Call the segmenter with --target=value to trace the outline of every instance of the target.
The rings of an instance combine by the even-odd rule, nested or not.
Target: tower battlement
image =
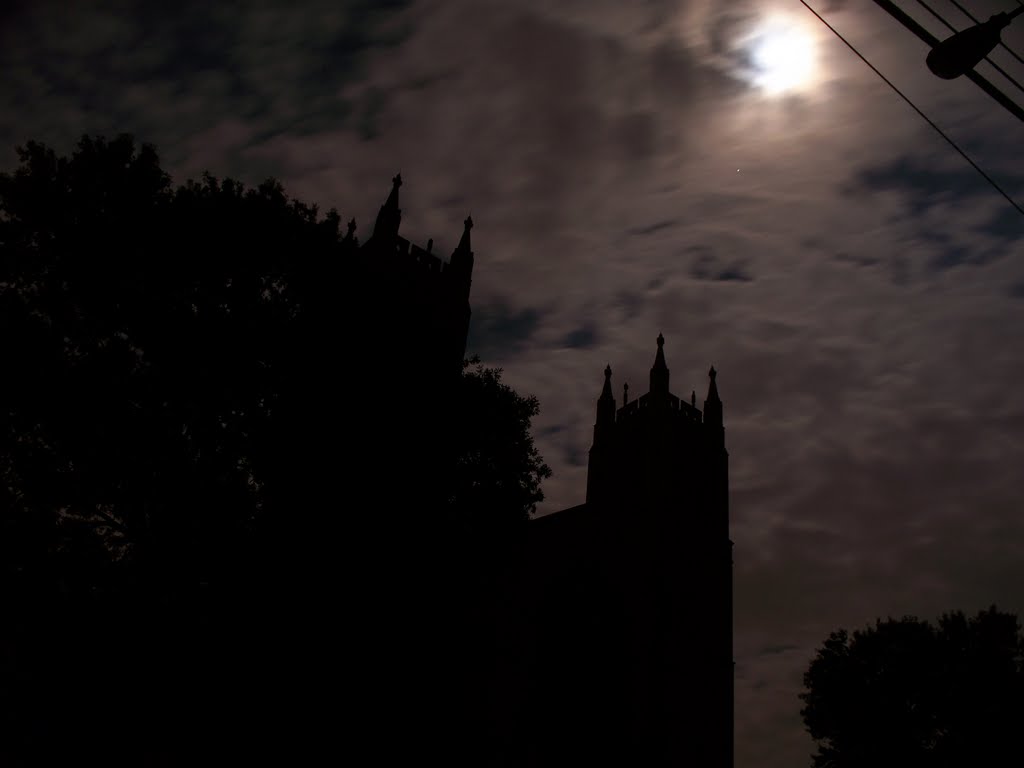
[[[414,244],[398,233],[401,221],[398,190],[402,184],[401,174],[397,174],[392,180],[392,188],[387,199],[380,209],[370,238],[357,249],[356,256],[362,266],[371,270],[383,270],[425,292],[440,292],[445,298],[468,305],[474,258],[470,241],[470,231],[473,225],[472,218],[466,218],[461,239],[447,262],[433,251],[433,240],[428,240],[426,247]],[[355,225],[350,224],[350,236]]]
[[[376,219],[371,237],[357,246],[354,236],[355,221],[349,223],[347,241],[350,246],[351,258],[339,268],[350,272],[352,289],[358,303],[366,309],[357,317],[359,322],[371,320],[378,334],[403,339],[408,362],[416,371],[432,370],[439,366],[448,374],[461,372],[471,314],[469,299],[474,261],[470,238],[473,221],[467,216],[459,243],[447,261],[434,252],[432,238],[423,248],[400,235],[401,211],[399,207],[399,189],[403,181],[398,173],[392,180],[392,188]]]
[[[395,236],[392,243],[386,246],[368,241],[358,252],[361,259],[369,265],[376,263],[380,267],[404,273],[411,279],[422,279],[425,289],[434,289],[435,286],[450,285],[460,291],[466,290],[468,300],[468,284],[466,270],[459,265],[444,259],[432,251],[433,241],[429,240],[426,247],[418,245],[401,236]]]
[[[659,333],[655,360],[650,372],[650,390],[631,402],[628,397],[628,383],[624,388],[623,404],[619,408],[612,392],[612,369],[606,366],[604,385],[597,404],[593,443],[590,451],[587,494],[587,504],[619,504],[627,486],[631,487],[631,476],[646,477],[645,486],[648,499],[663,499],[678,494],[679,489],[670,475],[650,471],[652,466],[698,464],[711,468],[726,459],[722,421],[722,404],[718,394],[714,367],[709,372],[710,382],[703,409],[698,409],[695,391],[687,402],[669,391],[669,373],[664,354],[664,338]]]
[[[619,408],[616,414],[616,424],[625,424],[634,419],[639,418],[641,413],[653,409],[657,409],[659,418],[663,418],[676,419],[689,423],[700,424],[704,421],[702,411],[695,406],[670,393],[667,397],[659,399],[653,398],[647,393]]]
[[[533,684],[541,721],[556,723],[539,737],[546,759],[539,764],[699,765],[708,768],[733,768],[732,543],[729,538],[728,462],[715,369],[710,369],[707,395],[699,409],[695,392],[683,400],[670,392],[663,338],[660,334],[648,392],[631,401],[627,385],[619,402],[613,394],[611,366],[605,367],[589,457],[585,503],[551,515],[534,525],[529,570],[537,613],[538,661]],[[599,744],[585,760],[578,760],[581,744]],[[585,688],[597,671],[598,686]]]
[[[691,395],[689,404],[669,391],[669,372],[663,351],[664,339],[659,333],[657,352],[650,374],[650,391],[630,402],[628,384],[624,385],[623,405],[617,408],[611,385],[612,371],[610,365],[606,367],[604,387],[597,404],[597,416],[594,435],[594,447],[599,448],[615,440],[618,433],[640,422],[657,423],[661,429],[671,429],[675,426],[688,429],[696,428],[695,434],[702,434],[717,438],[720,434],[722,425],[721,402],[718,396],[714,367],[709,371],[710,383],[703,411],[697,407],[695,390]]]

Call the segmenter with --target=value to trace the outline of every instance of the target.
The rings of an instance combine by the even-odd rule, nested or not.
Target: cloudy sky
[[[801,676],[816,646],[837,626],[859,627],[880,615],[933,617],[945,609],[997,606],[1024,614],[1024,521],[1020,500],[1024,486],[1024,217],[796,0],[437,0],[307,3],[56,3],[34,0],[0,12],[0,169],[15,167],[15,146],[35,138],[69,153],[78,135],[130,133],[155,145],[177,182],[206,170],[254,184],[273,174],[292,195],[356,218],[364,239],[396,171],[402,172],[403,235],[449,253],[471,213],[476,266],[470,351],[505,369],[506,382],[541,399],[536,441],[554,472],[542,514],[582,502],[595,403],[609,362],[617,392],[627,380],[635,396],[645,391],[657,334],[664,333],[674,393],[704,397],[709,365],[718,368],[731,462],[732,537],[736,544],[737,768],[806,766],[813,746],[798,719]],[[1019,202],[1024,202],[1024,126],[967,80],[940,81],[924,68],[925,46],[869,0],[815,0],[812,4]],[[979,17],[1014,7],[1014,0],[960,0]],[[939,37],[948,33],[915,1],[897,3]],[[1007,45],[1024,55],[1024,17],[1003,34]],[[959,28],[968,23],[949,0],[930,2]],[[1024,68],[1002,49],[992,57],[1020,80]],[[1024,96],[984,64],[979,69],[1021,102]]]

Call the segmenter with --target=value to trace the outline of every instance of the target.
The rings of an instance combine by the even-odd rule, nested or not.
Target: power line
[[[940,45],[941,41],[929,32],[891,0],[873,0],[875,3],[931,48]],[[971,81],[1009,112],[1024,123],[1024,109],[986,79],[972,67],[962,75]]]
[[[949,0],[953,5],[976,24],[981,23],[975,17],[956,0]],[[1020,63],[1024,64],[1024,60],[1019,56],[1003,42],[1001,40],[999,44],[1007,51]],[[1024,2],[1017,0],[1018,4],[1024,6]]]
[[[799,0],[803,5],[889,86],[895,92],[905,101],[948,143],[1001,195],[1020,213],[1024,216],[1024,209],[1019,205],[979,166],[935,123],[920,109],[894,84],[887,78],[839,32],[819,14],[804,0]]]
[[[923,0],[917,0],[917,2],[951,31],[956,34],[959,31]],[[1024,92],[1024,87],[1014,78],[990,58],[986,56],[984,60],[1020,90]],[[1013,51],[1008,48],[1001,42],[1000,44],[1016,58],[1020,60]],[[959,8],[963,10],[955,0],[950,0]],[[978,22],[967,14],[977,24]]]

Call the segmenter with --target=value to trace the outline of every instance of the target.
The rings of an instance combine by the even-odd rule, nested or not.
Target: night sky
[[[862,626],[878,617],[998,607],[1024,615],[1024,389],[1024,217],[796,0],[546,0],[284,3],[56,3],[34,0],[0,12],[0,170],[16,167],[15,146],[35,138],[69,154],[80,134],[130,134],[155,145],[176,183],[207,170],[252,184],[274,175],[291,195],[356,218],[364,240],[397,172],[402,173],[403,236],[449,255],[471,213],[476,260],[469,347],[519,391],[541,400],[533,434],[553,473],[541,515],[583,502],[596,399],[609,363],[617,395],[628,381],[632,397],[645,393],[657,335],[663,333],[673,393],[703,401],[712,363],[718,370],[731,463],[731,522],[735,551],[736,723],[737,768],[807,766],[813,746],[799,719],[801,676],[815,649],[833,628]],[[869,0],[817,0],[811,3],[1019,202],[1024,204],[1024,126],[967,80],[941,81],[925,68],[926,46]],[[915,1],[897,3],[940,38],[949,34]],[[980,18],[1015,7],[1013,1],[961,0]],[[1024,17],[1003,33],[1004,42],[1024,56]],[[948,0],[930,3],[960,28],[969,23]],[[401,360],[402,339],[381,339],[382,359]],[[1024,96],[984,64],[978,69],[1019,102]],[[1024,67],[999,49],[992,57],[1020,80]],[[360,373],[372,400],[375,369]]]

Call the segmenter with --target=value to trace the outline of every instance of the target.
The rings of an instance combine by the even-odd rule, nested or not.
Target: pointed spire
[[[604,378],[605,376],[604,384],[600,400],[613,399],[611,384],[611,379],[612,371],[608,363],[604,372]]]
[[[402,184],[401,174],[399,172],[392,180],[392,188],[385,203],[385,207],[391,210],[400,211],[399,206],[399,195],[398,191]]]
[[[471,217],[468,215],[464,222],[464,229],[458,245],[452,255],[450,262],[451,266],[461,271],[466,277],[466,284],[468,289],[469,279],[472,273],[474,262],[474,257],[471,247],[470,231],[474,225]]]
[[[597,404],[597,414],[596,429],[600,430],[605,425],[614,423],[615,418],[616,404],[612,391],[611,377],[612,371],[609,364],[607,365],[604,372],[604,382],[602,391]]]
[[[624,383],[623,388],[623,406],[628,405],[629,397],[628,393],[629,389],[628,383]]]
[[[402,184],[401,173],[393,177],[391,190],[385,202],[381,207],[378,214],[371,239],[391,239],[397,237],[401,219],[401,210],[399,206],[399,196],[398,189]]]
[[[655,362],[650,372],[650,393],[653,395],[667,395],[669,391],[669,370],[666,363],[663,349],[664,343],[664,337],[660,332],[657,339],[657,349]]]
[[[710,383],[707,397],[704,402],[703,419],[704,423],[718,428],[718,436],[716,439],[721,439],[721,429],[723,425],[723,405],[718,392],[716,381],[717,372],[714,367],[710,367],[709,374]]]
[[[709,371],[709,376],[710,380],[708,396],[707,400],[711,402],[721,402],[718,392],[716,381],[717,373],[714,367],[712,366]]]
[[[464,230],[457,248],[457,250],[466,252],[467,253],[472,253],[470,242],[470,231],[473,226],[473,222],[471,216],[468,216],[464,221]]]

